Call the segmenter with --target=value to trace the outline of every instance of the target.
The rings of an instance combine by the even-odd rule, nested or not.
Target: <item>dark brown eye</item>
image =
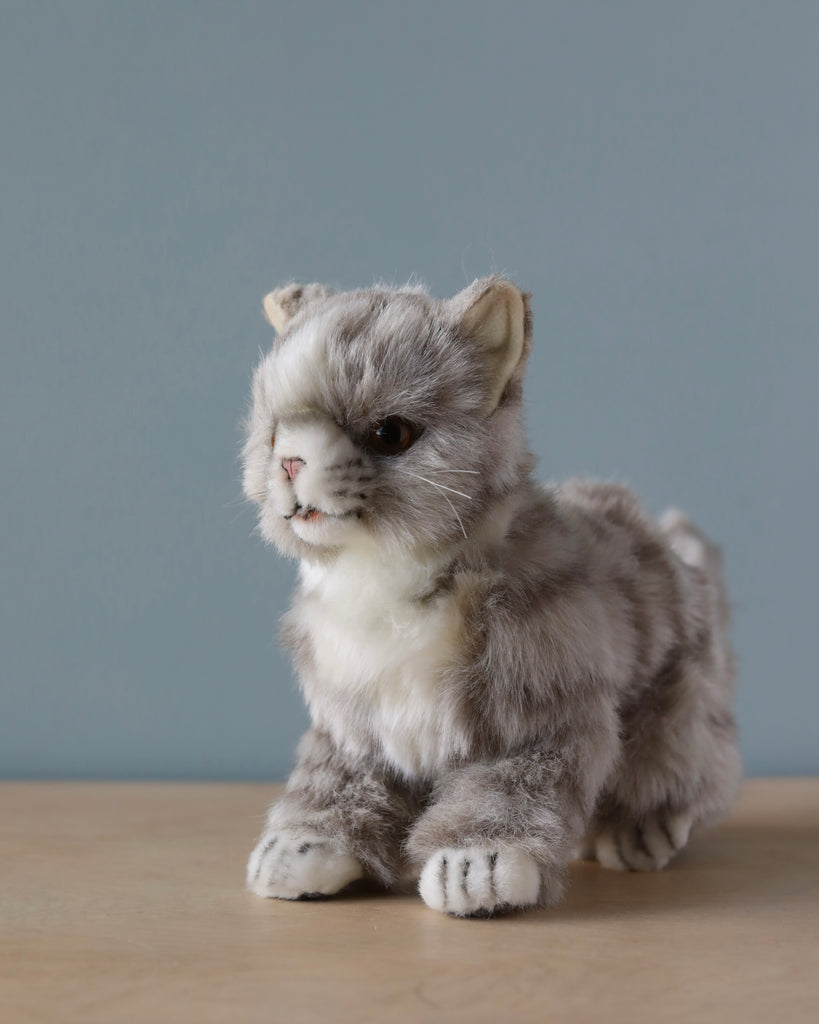
[[[270,436],[270,445],[272,449],[275,445],[275,432],[272,432]]]
[[[377,454],[388,455],[396,455],[402,453],[412,445],[419,435],[420,431],[401,417],[391,416],[371,427],[366,439],[366,446]]]

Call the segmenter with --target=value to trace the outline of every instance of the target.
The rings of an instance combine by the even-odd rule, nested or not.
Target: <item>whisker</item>
[[[444,492],[443,496],[449,505],[453,512],[458,522],[463,534],[464,538],[467,539],[467,534],[460,517],[458,513],[453,504],[446,494]],[[441,486],[439,485],[433,484],[433,486]]]
[[[469,539],[462,521],[454,505],[445,492],[449,491],[471,500],[470,496],[422,476],[405,469],[401,469],[400,472],[420,480],[427,483],[441,491],[442,495],[449,505],[455,517],[458,522],[465,539]]]
[[[442,490],[451,492],[463,497],[468,500],[472,500],[472,496],[469,495],[450,487],[443,485],[418,474],[413,473],[405,469],[401,469],[400,472],[428,483]]]
[[[480,471],[462,470],[435,467],[437,468],[429,469],[425,471],[434,473],[436,472],[455,473],[462,474],[481,475]]]

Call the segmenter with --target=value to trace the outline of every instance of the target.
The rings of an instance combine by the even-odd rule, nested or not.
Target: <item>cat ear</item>
[[[519,368],[523,366],[530,344],[531,333],[528,297],[509,281],[499,277],[480,279],[449,301],[454,314],[459,332],[474,343],[481,353],[486,372],[487,393],[483,408],[485,415],[489,415],[498,405],[505,389]]]
[[[291,283],[268,294],[263,301],[264,316],[280,336],[285,333],[292,319],[309,304],[329,296],[332,292],[326,286],[314,283],[303,285]]]

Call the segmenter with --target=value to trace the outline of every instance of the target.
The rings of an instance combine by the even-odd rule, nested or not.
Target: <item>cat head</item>
[[[436,300],[419,289],[374,288],[335,294],[321,285],[289,285],[266,296],[263,310],[278,335],[273,347],[256,368],[243,457],[245,495],[258,505],[261,534],[285,553],[318,561],[349,545],[374,542],[387,548],[440,549],[470,535],[497,504],[527,477],[532,464],[523,437],[521,409],[522,376],[532,340],[528,298],[506,279],[491,277],[477,281],[449,301]]]

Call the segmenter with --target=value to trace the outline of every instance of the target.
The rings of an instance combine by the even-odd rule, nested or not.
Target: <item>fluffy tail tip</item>
[[[672,548],[681,560],[692,567],[705,568],[708,561],[708,542],[706,537],[691,521],[684,513],[677,509],[672,508],[664,512],[659,521],[662,529],[668,536]]]

